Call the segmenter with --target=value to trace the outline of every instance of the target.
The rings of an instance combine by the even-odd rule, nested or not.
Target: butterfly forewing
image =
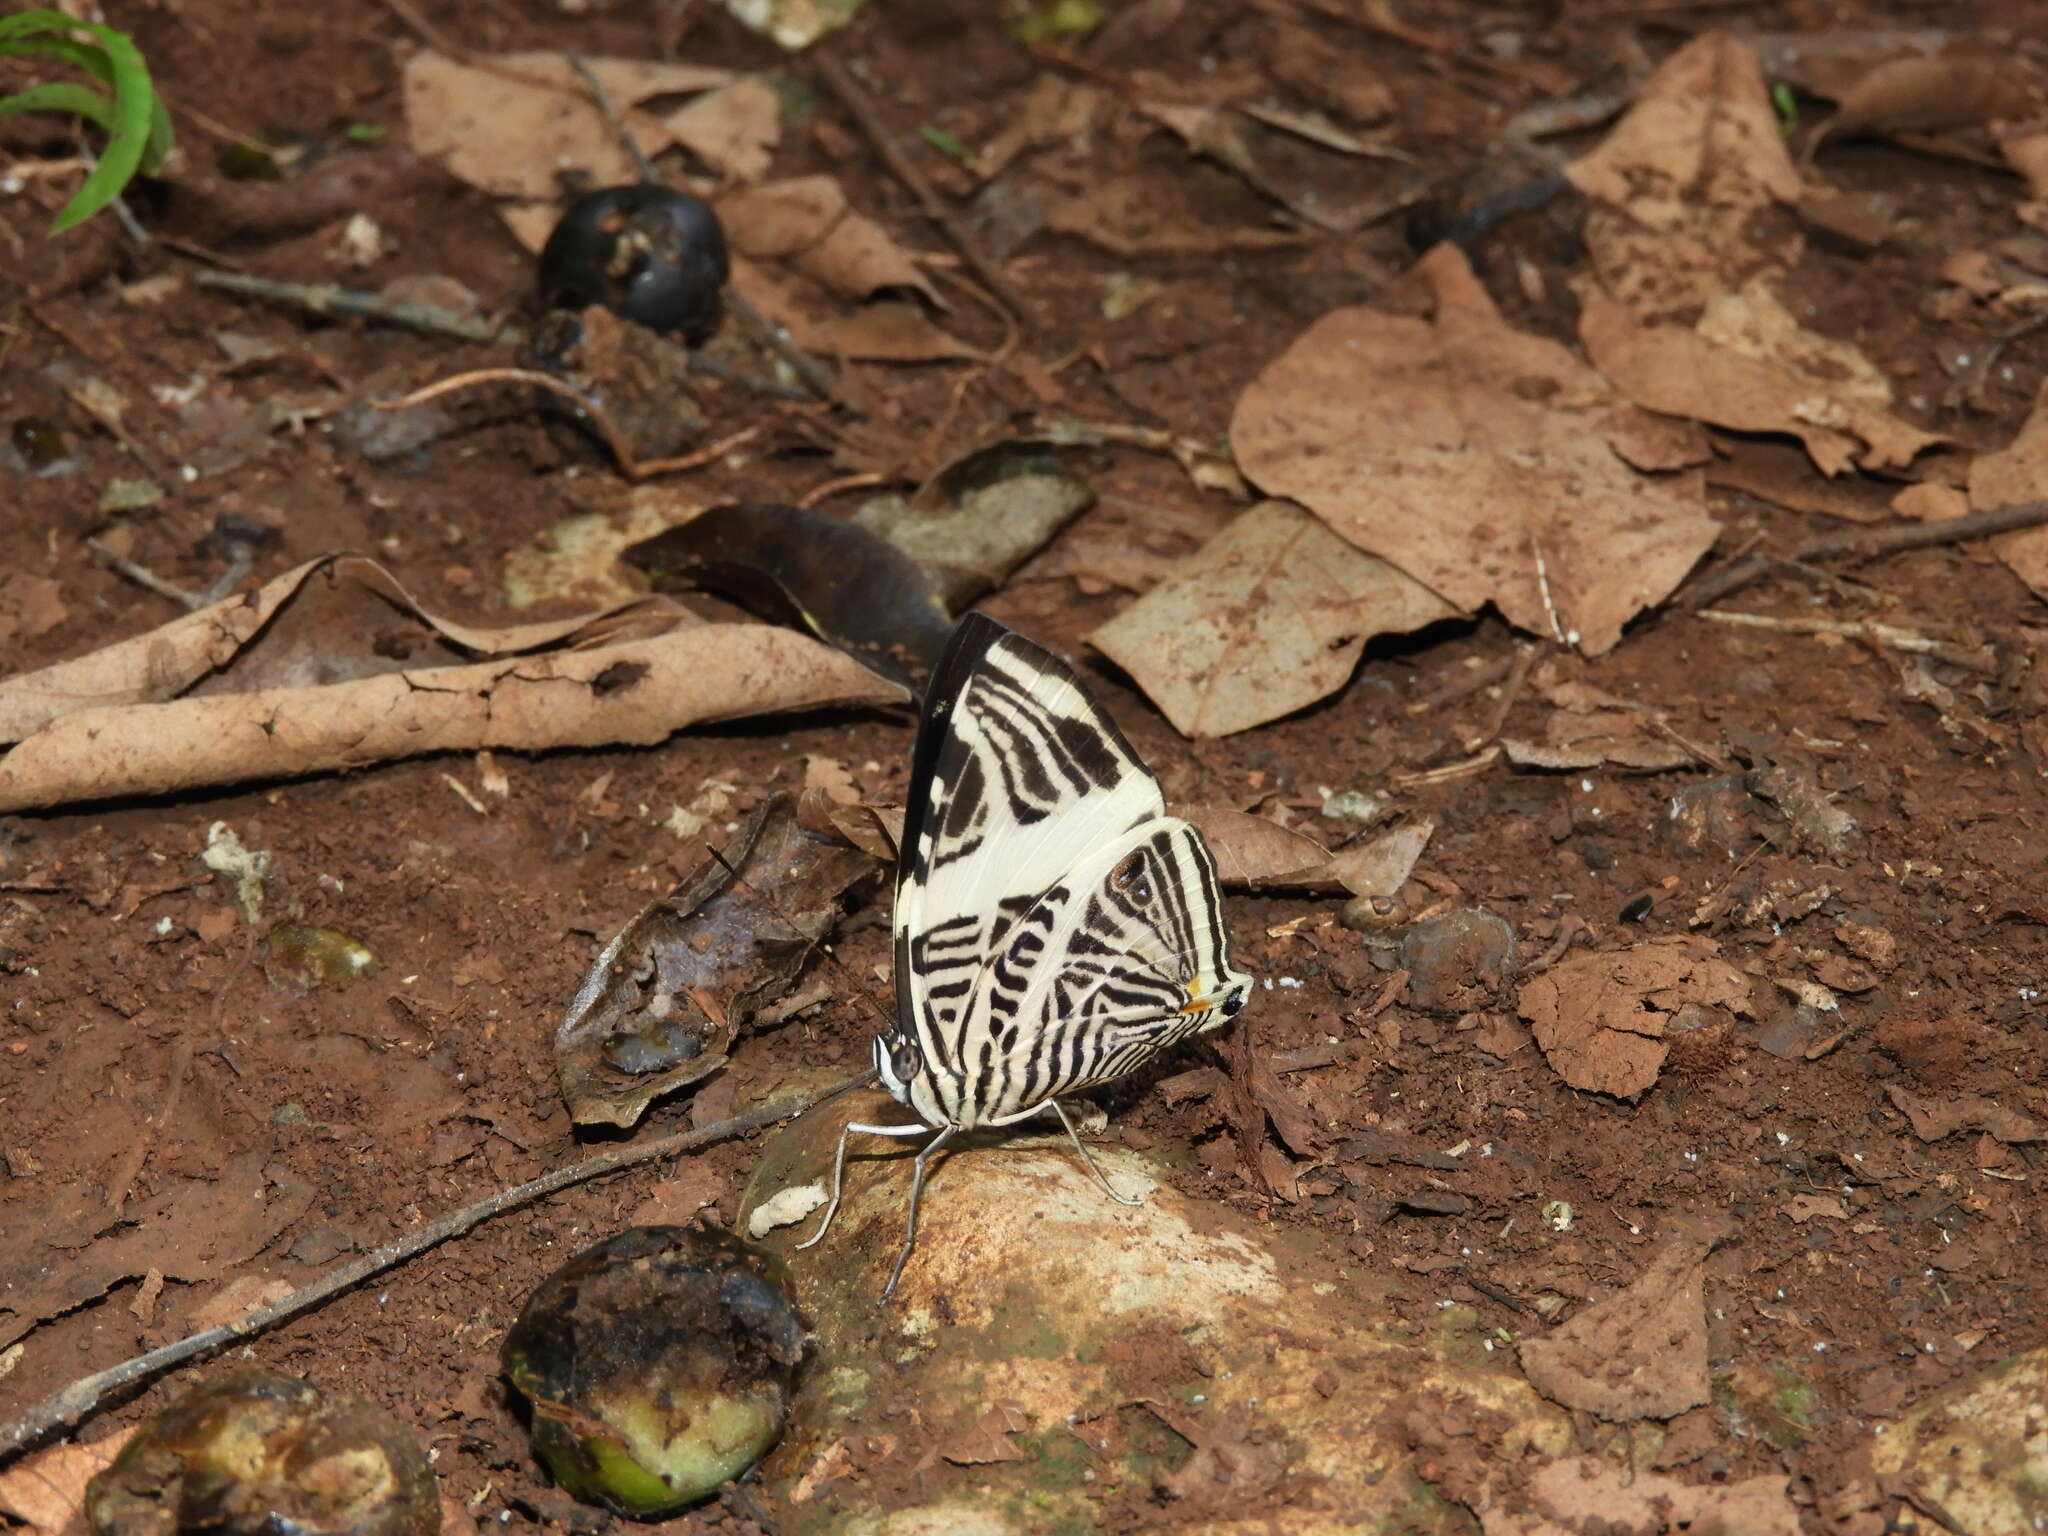
[[[1118,729],[1052,655],[977,614],[963,620],[933,676],[913,767],[895,908],[897,1023],[877,1054],[888,1086],[934,1124],[965,1126],[1019,1118],[1062,1093],[1125,1074],[1152,1053],[1233,1013],[1250,982],[1229,968],[1212,861],[1193,828],[1165,816],[1159,788]]]

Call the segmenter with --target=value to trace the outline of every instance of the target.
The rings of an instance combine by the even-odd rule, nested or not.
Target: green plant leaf
[[[67,62],[109,88],[106,95],[66,82],[52,82],[0,99],[0,117],[27,112],[68,112],[82,117],[107,133],[107,141],[92,172],[53,223],[51,234],[62,233],[107,206],[138,172],[159,167],[174,142],[168,115],[153,85],[141,53],[125,34],[103,25],[76,21],[54,10],[32,8],[0,19],[0,57],[41,57]],[[89,33],[92,43],[65,34]]]
[[[87,86],[73,82],[50,82],[0,99],[0,118],[33,113],[68,113],[82,117],[108,132],[112,131],[114,116],[113,102],[108,96]]]

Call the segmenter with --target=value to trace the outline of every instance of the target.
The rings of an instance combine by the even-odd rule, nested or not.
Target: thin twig
[[[531,384],[568,399],[582,410],[611,450],[622,473],[634,480],[701,467],[759,434],[760,425],[747,427],[690,454],[665,459],[641,460],[634,453],[627,439],[598,402],[552,374],[521,368],[499,367],[466,371],[432,383],[396,400],[368,402],[374,410],[395,411],[423,404],[448,393],[485,383],[502,382]]]
[[[833,402],[857,417],[863,415],[840,391],[830,370],[799,347],[784,329],[771,322],[735,287],[728,284],[722,302],[756,340],[789,366],[819,398]]]
[[[1755,628],[1802,635],[1829,635],[1862,640],[1872,644],[1910,653],[1929,655],[1938,660],[1979,672],[1996,671],[1987,654],[1950,641],[1873,620],[1837,620],[1815,617],[1788,617],[1714,609],[1701,611],[1697,617],[1732,626]]]
[[[210,1328],[75,1382],[0,1427],[0,1458],[32,1444],[53,1430],[75,1426],[114,1391],[149,1380],[164,1371],[260,1334],[497,1216],[590,1179],[752,1132],[803,1112],[830,1097],[873,1077],[871,1073],[832,1088],[795,1096],[703,1128],[613,1150],[548,1173],[461,1208],[339,1268],[271,1306],[252,1312],[234,1323]]]
[[[150,591],[175,602],[194,612],[204,604],[199,596],[156,574],[146,567],[119,554],[96,537],[88,536],[84,541],[85,546],[118,574]]]
[[[1531,645],[1518,645],[1515,649],[1499,701],[1484,730],[1477,739],[1467,743],[1467,752],[1475,752],[1498,739],[1531,671],[1538,647]]]
[[[524,340],[524,333],[516,326],[501,326],[460,316],[437,306],[389,301],[374,293],[346,289],[330,284],[311,285],[279,282],[228,272],[193,273],[192,280],[197,286],[293,304],[318,314],[365,317],[466,341],[494,344],[516,344]]]
[[[912,194],[924,216],[940,230],[982,282],[1012,310],[1020,326],[1031,328],[1031,310],[1023,294],[954,217],[912,161],[900,149],[882,121],[871,97],[840,61],[826,53],[815,57],[818,73],[853,118],[891,174]]]
[[[2048,524],[2048,500],[2034,500],[1950,519],[1894,524],[1879,528],[1860,528],[1815,540],[1794,551],[1790,558],[1803,563],[1839,557],[1862,560],[1900,551],[1956,543]],[[1678,607],[1701,610],[1764,575],[1779,557],[1757,552],[1733,561],[1708,574],[1681,595]]]
[[[635,136],[630,130],[611,95],[597,75],[579,55],[572,54],[567,57],[573,70],[634,162],[642,182],[651,185],[658,183],[657,173]]]

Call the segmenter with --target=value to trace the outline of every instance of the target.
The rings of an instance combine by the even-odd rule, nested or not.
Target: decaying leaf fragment
[[[1233,416],[1230,442],[1245,473],[1271,494],[1291,496],[1355,546],[1377,555],[1468,613],[1491,601],[1516,625],[1598,655],[1613,647],[1628,619],[1669,593],[1717,536],[1697,473],[1646,474],[1631,466],[1677,469],[1699,457],[1691,432],[1631,406],[1562,345],[1508,327],[1455,246],[1438,246],[1419,264],[1437,303],[1433,321],[1361,308],[1336,309],[1320,319],[1246,389]]]
[[[1798,238],[1788,225],[1775,241],[1760,247],[1755,215],[1774,204],[1796,204],[1802,183],[1784,142],[1757,57],[1748,46],[1723,32],[1702,34],[1667,58],[1644,85],[1635,103],[1598,147],[1566,168],[1566,176],[1595,203],[1584,232],[1600,288],[1640,317],[1664,316],[1701,305],[1760,269],[1786,267],[1798,254]]]
[[[1523,1367],[1532,1384],[1550,1400],[1618,1422],[1650,1418],[1667,1419],[1710,1400],[1707,1332],[1702,1289],[1703,1265],[1711,1244],[1682,1238],[1659,1252],[1641,1275],[1626,1288],[1578,1314],[1548,1334],[1523,1339],[1518,1346]]]
[[[723,1063],[734,1039],[793,985],[817,946],[835,928],[846,893],[879,869],[872,855],[801,826],[791,796],[778,795],[763,805],[720,862],[714,858],[637,916],[603,949],[564,1016],[553,1046],[563,1096],[576,1123],[632,1126],[653,1099],[702,1078]]]
[[[1519,1006],[1548,1062],[1565,1082],[1582,1090],[1634,1099],[1654,1084],[1670,1049],[1665,1030],[1671,1015],[1688,1003],[1748,1012],[1749,989],[1746,977],[1718,955],[1715,943],[1695,937],[1657,938],[1624,950],[1575,955],[1527,981],[1520,990]]]
[[[1125,669],[1184,736],[1220,737],[1285,716],[1339,690],[1349,679],[1368,640],[1381,633],[1406,633],[1458,614],[1458,609],[1412,576],[1341,537],[1298,506],[1269,500],[1251,508],[1090,637],[1092,643]]]

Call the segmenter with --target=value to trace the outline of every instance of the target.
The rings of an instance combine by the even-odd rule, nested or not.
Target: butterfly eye
[[[898,1081],[907,1082],[921,1071],[923,1064],[921,1053],[915,1043],[908,1039],[901,1039],[892,1043],[890,1050],[890,1068]]]

